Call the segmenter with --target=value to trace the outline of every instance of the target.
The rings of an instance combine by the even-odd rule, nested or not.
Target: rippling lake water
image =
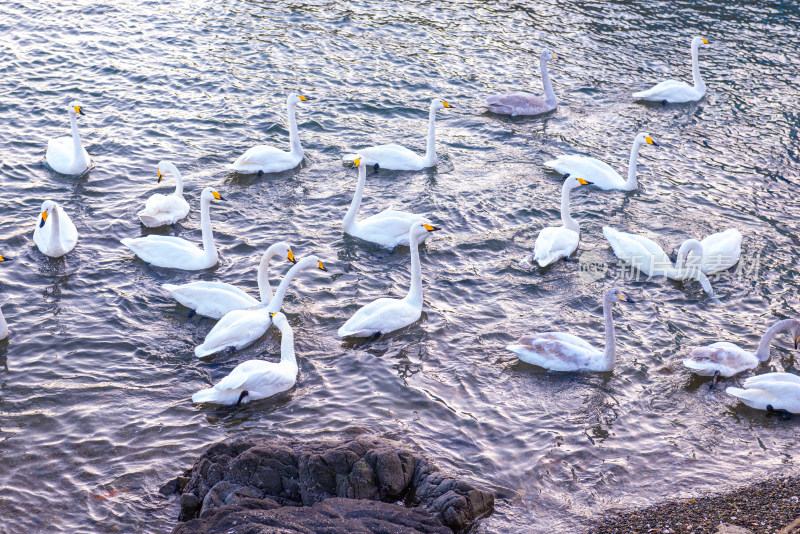
[[[726,487],[778,472],[797,472],[799,418],[786,421],[744,407],[722,392],[729,379],[715,392],[679,364],[694,346],[725,339],[753,348],[766,327],[779,318],[800,316],[798,236],[799,11],[796,2],[521,2],[501,8],[478,2],[277,2],[217,1],[44,3],[22,0],[0,6],[0,180],[0,253],[13,259],[0,265],[0,304],[12,331],[0,349],[0,532],[165,532],[177,520],[177,502],[158,497],[157,487],[186,468],[205,446],[241,433],[310,438],[371,432],[412,442],[443,467],[497,493],[496,511],[477,530],[571,533],[607,507],[636,507],[673,495]],[[282,397],[233,408],[194,406],[189,397],[250,357],[278,358],[279,336],[273,328],[254,347],[201,362],[191,352],[213,325],[170,300],[160,284],[217,279],[256,291],[255,269],[263,249],[280,239],[290,241],[298,258],[315,252],[330,273],[305,273],[295,282],[283,307],[295,332],[300,374],[297,387]],[[407,292],[409,249],[389,252],[342,234],[341,221],[355,191],[355,171],[341,166],[340,157],[357,147],[396,141],[423,152],[428,103],[436,95],[454,105],[437,116],[438,167],[422,172],[384,172],[368,178],[362,214],[389,206],[428,214],[441,228],[421,250],[426,307],[420,323],[370,343],[341,342],[335,331],[360,306],[376,297]],[[559,221],[560,178],[541,164],[561,152],[593,154],[624,170],[637,131],[648,131],[662,146],[641,149],[639,190],[627,193],[581,188],[572,195],[573,212],[583,225],[579,252],[609,266],[603,277],[581,276],[574,262],[538,269],[529,262],[538,230]],[[712,282],[722,302],[714,305],[696,283],[625,280],[600,230],[605,225],[648,235],[673,254],[682,240],[736,226],[744,235],[745,271]],[[211,217],[221,257],[218,267],[197,273],[154,268],[135,258],[118,240],[144,234],[136,214],[151,193],[170,191],[172,180],[156,184],[156,163],[166,158],[182,170],[192,213],[170,233],[200,242],[199,192],[212,184],[228,201],[212,205]],[[602,346],[601,293],[612,284],[624,286],[638,303],[616,307],[617,370],[595,375],[557,374],[524,364],[503,347],[523,333],[561,328]],[[305,160],[298,170],[260,177],[229,174],[222,166],[259,142],[288,148],[285,95],[297,89],[314,99],[297,107]],[[486,114],[481,102],[490,94],[518,88],[541,94],[537,55],[544,46],[557,53],[549,68],[560,106],[545,118],[507,118]],[[630,94],[668,77],[690,80],[689,42],[696,34],[710,39],[699,55],[708,93],[701,103],[663,107],[633,103]],[[53,173],[41,165],[48,138],[68,135],[66,106],[73,98],[84,106],[79,132],[97,167],[77,181]],[[76,249],[61,260],[45,258],[31,241],[38,210],[45,198],[61,203],[81,234]],[[795,370],[788,336],[780,336],[769,361],[756,371]]]

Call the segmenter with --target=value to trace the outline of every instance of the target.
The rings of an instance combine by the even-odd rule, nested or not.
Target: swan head
[[[287,104],[292,105],[310,100],[311,99],[307,97],[296,93],[291,93],[287,98]]]
[[[800,321],[796,320],[791,320],[789,328],[793,339],[794,347],[797,350],[800,346]]]
[[[555,56],[552,51],[546,49],[544,50],[543,50],[540,56],[541,60],[546,62],[552,60],[556,57]]]
[[[431,232],[439,230],[441,228],[435,227],[428,223],[418,222],[410,227],[409,233],[410,241],[417,240],[416,242],[419,242],[419,238]]]
[[[298,261],[295,266],[292,267],[292,269],[302,270],[314,268],[324,271],[329,271],[322,263],[320,259],[316,256],[312,255],[304,258]]]
[[[207,187],[202,190],[201,196],[201,200],[207,201],[216,200],[225,200],[220,194],[217,190],[211,187]]]
[[[291,249],[291,245],[285,242],[278,242],[269,247],[265,252],[263,256],[264,260],[276,255],[285,257],[294,264],[298,263],[297,262],[293,253]]]
[[[280,329],[288,325],[288,321],[285,315],[281,312],[270,313],[274,325]]]
[[[564,185],[571,189],[586,185],[593,185],[593,182],[588,181],[583,178],[574,176],[569,173],[565,173],[563,176],[564,180]]]
[[[452,108],[452,107],[449,103],[444,100],[436,98],[432,100],[431,105],[431,109],[437,110],[440,109],[448,108]]]
[[[709,42],[707,39],[697,36],[699,37],[694,37],[692,41],[692,47],[699,47],[700,44],[709,44]]]
[[[176,167],[171,163],[167,161],[162,161],[157,164],[157,169],[158,183],[160,183],[164,177],[164,173],[168,172],[174,175],[179,174]]]
[[[643,133],[639,133],[635,139],[635,143],[639,145],[643,144],[647,144],[652,145],[657,147],[660,146],[649,134]]]
[[[370,160],[359,154],[358,154],[356,158],[353,162],[353,166],[359,168],[363,167],[365,168],[370,165],[373,165],[374,170],[374,174],[378,174],[380,167],[378,163]]]
[[[85,114],[82,109],[81,105],[74,101],[73,100],[70,104],[70,109],[69,107],[70,114],[76,114],[85,115]]]
[[[606,295],[607,298],[611,298],[612,300],[616,299],[621,302],[634,303],[634,302],[626,293],[621,290],[617,288],[609,289]]]
[[[39,225],[40,228],[43,227],[50,213],[54,211],[57,206],[55,202],[48,200],[44,201],[41,207],[41,219]]]

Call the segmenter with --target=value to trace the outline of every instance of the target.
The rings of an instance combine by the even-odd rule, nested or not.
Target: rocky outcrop
[[[185,474],[165,484],[161,490],[163,494],[180,493],[180,523],[173,532],[183,534],[221,532],[243,533],[284,532],[444,533],[465,530],[477,519],[492,512],[494,495],[446,475],[424,458],[405,449],[398,443],[374,437],[360,437],[346,442],[322,441],[305,442],[260,438],[240,439],[216,444],[209,448]]]

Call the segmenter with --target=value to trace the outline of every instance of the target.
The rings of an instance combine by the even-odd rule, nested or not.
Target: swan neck
[[[292,266],[281,281],[266,309],[267,313],[277,313],[281,308],[284,299],[288,290],[288,286],[300,270],[309,267],[312,262],[316,262],[316,259],[306,258],[304,260]]]
[[[759,361],[765,361],[769,359],[770,355],[770,345],[775,336],[780,332],[784,330],[789,330],[794,322],[792,319],[786,319],[777,322],[770,327],[765,333],[759,343],[758,348],[755,354]]]
[[[281,363],[288,363],[295,367],[297,366],[296,357],[294,347],[294,337],[292,328],[287,324],[286,326],[280,329],[282,335],[281,346]]]
[[[706,89],[700,74],[699,63],[699,47],[700,43],[698,42],[693,44],[691,52],[692,62],[692,71],[694,87],[698,91]]]
[[[612,300],[614,297],[614,293],[606,295],[603,304],[603,311],[605,326],[605,347],[603,355],[606,370],[612,370],[615,364],[616,348],[615,333],[612,312]]]
[[[259,289],[261,303],[267,305],[271,300],[273,295],[268,276],[269,266],[271,260],[275,253],[274,251],[268,250],[266,254],[263,256],[259,265],[257,276],[257,281]]]
[[[78,163],[84,163],[83,152],[81,141],[77,125],[77,115],[74,111],[70,111],[69,116],[73,141],[73,163],[77,169]]]
[[[6,321],[3,315],[2,310],[0,310],[0,339],[5,338],[8,332],[8,326]]]
[[[201,198],[201,226],[203,246],[206,257],[214,264],[218,260],[218,256],[214,241],[212,228],[210,218],[210,206],[211,200],[207,198]]]
[[[287,112],[290,135],[290,144],[291,152],[295,154],[303,155],[303,149],[300,142],[296,119],[296,104],[292,103],[287,103]]]
[[[418,246],[419,248],[419,237],[410,236],[410,243],[409,243],[411,259],[411,279],[410,288],[406,300],[410,304],[421,307],[423,298],[422,289],[422,280],[421,267]]]
[[[579,224],[571,217],[570,206],[570,193],[571,189],[570,185],[566,181],[562,187],[561,212],[562,225],[567,229],[579,232]]]
[[[183,196],[183,185],[184,187],[182,176],[178,169],[174,165],[170,164],[170,170],[173,175],[176,182],[175,195],[179,196]]]
[[[52,210],[52,212],[49,218],[51,220],[50,237],[50,242],[49,247],[52,252],[59,254],[63,252],[63,246],[61,241],[60,220],[59,214],[60,210],[57,206]]]
[[[555,106],[557,103],[555,94],[549,77],[549,73],[547,67],[547,62],[544,58],[540,58],[540,68],[542,80],[543,88],[545,96],[545,103],[551,106]]]
[[[366,179],[366,165],[363,164],[358,167],[358,183],[353,198],[343,221],[343,229],[348,233],[353,226],[362,200]]]
[[[634,141],[629,161],[628,176],[626,184],[626,188],[635,188],[637,183],[636,173],[637,167],[637,163],[639,151],[642,145],[642,141],[637,137]]]
[[[435,128],[436,108],[431,106],[429,114],[429,125],[427,142],[426,155],[425,153],[426,166],[432,166],[436,164],[437,158],[435,144]]]

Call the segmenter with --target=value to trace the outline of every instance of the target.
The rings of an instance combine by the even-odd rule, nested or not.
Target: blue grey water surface
[[[178,516],[177,501],[158,497],[158,485],[181,473],[206,446],[224,438],[252,434],[307,439],[373,433],[401,440],[423,451],[446,469],[496,493],[496,511],[477,531],[574,533],[608,507],[627,508],[797,470],[799,420],[784,421],[738,405],[723,388],[711,390],[679,364],[692,347],[724,339],[752,348],[771,321],[799,315],[798,170],[800,8],[792,1],[473,2],[278,2],[235,0],[72,2],[9,1],[0,5],[0,255],[0,302],[12,332],[0,348],[0,532],[153,532],[169,530]],[[190,396],[248,358],[279,358],[279,335],[272,329],[257,344],[236,354],[197,361],[192,351],[214,324],[170,300],[160,284],[219,279],[256,292],[255,270],[262,250],[279,239],[291,242],[298,257],[318,253],[330,272],[305,274],[293,285],[284,307],[295,332],[300,371],[298,386],[286,395],[233,409],[191,404]],[[454,105],[437,115],[438,167],[420,172],[384,172],[368,178],[363,214],[390,206],[428,214],[442,229],[421,249],[426,306],[420,323],[369,343],[341,342],[335,331],[358,307],[379,296],[404,294],[408,284],[409,249],[387,251],[342,234],[341,222],[355,189],[355,173],[339,160],[354,147],[398,141],[423,152],[428,103],[436,95]],[[199,192],[214,185],[228,201],[213,204],[211,216],[221,259],[217,267],[197,273],[149,267],[120,245],[119,238],[144,235],[136,214],[150,193],[170,191],[171,179],[158,186],[154,166],[166,158],[184,173],[192,214],[169,233],[200,242]],[[624,193],[582,188],[573,194],[573,210],[582,223],[581,256],[609,265],[603,276],[580,275],[578,264],[562,262],[541,270],[529,261],[538,230],[557,223],[561,179],[541,164],[561,152],[593,154],[624,171],[634,134],[646,130],[663,146],[641,149],[639,191]],[[713,304],[697,284],[626,279],[601,233],[603,224],[648,235],[673,253],[682,240],[734,226],[744,233],[745,268],[713,282],[722,304]],[[602,345],[601,293],[613,283],[624,287],[638,303],[616,306],[618,362],[613,374],[553,374],[520,362],[503,347],[523,333],[560,328]],[[313,98],[296,112],[307,157],[296,170],[261,177],[230,174],[222,166],[256,143],[288,148],[284,98],[295,89]],[[487,114],[481,101],[492,93],[527,88],[539,94],[538,54],[545,46],[557,53],[550,69],[560,106],[548,117],[511,119]],[[633,103],[630,94],[669,76],[689,80],[689,42],[696,34],[710,39],[699,55],[709,93],[700,103],[662,107]],[[48,138],[69,134],[66,107],[73,98],[85,107],[79,131],[97,166],[80,180],[57,175],[41,165]],[[45,258],[31,241],[38,210],[45,198],[60,202],[81,233],[77,248],[61,260]],[[757,372],[795,369],[787,335]]]

